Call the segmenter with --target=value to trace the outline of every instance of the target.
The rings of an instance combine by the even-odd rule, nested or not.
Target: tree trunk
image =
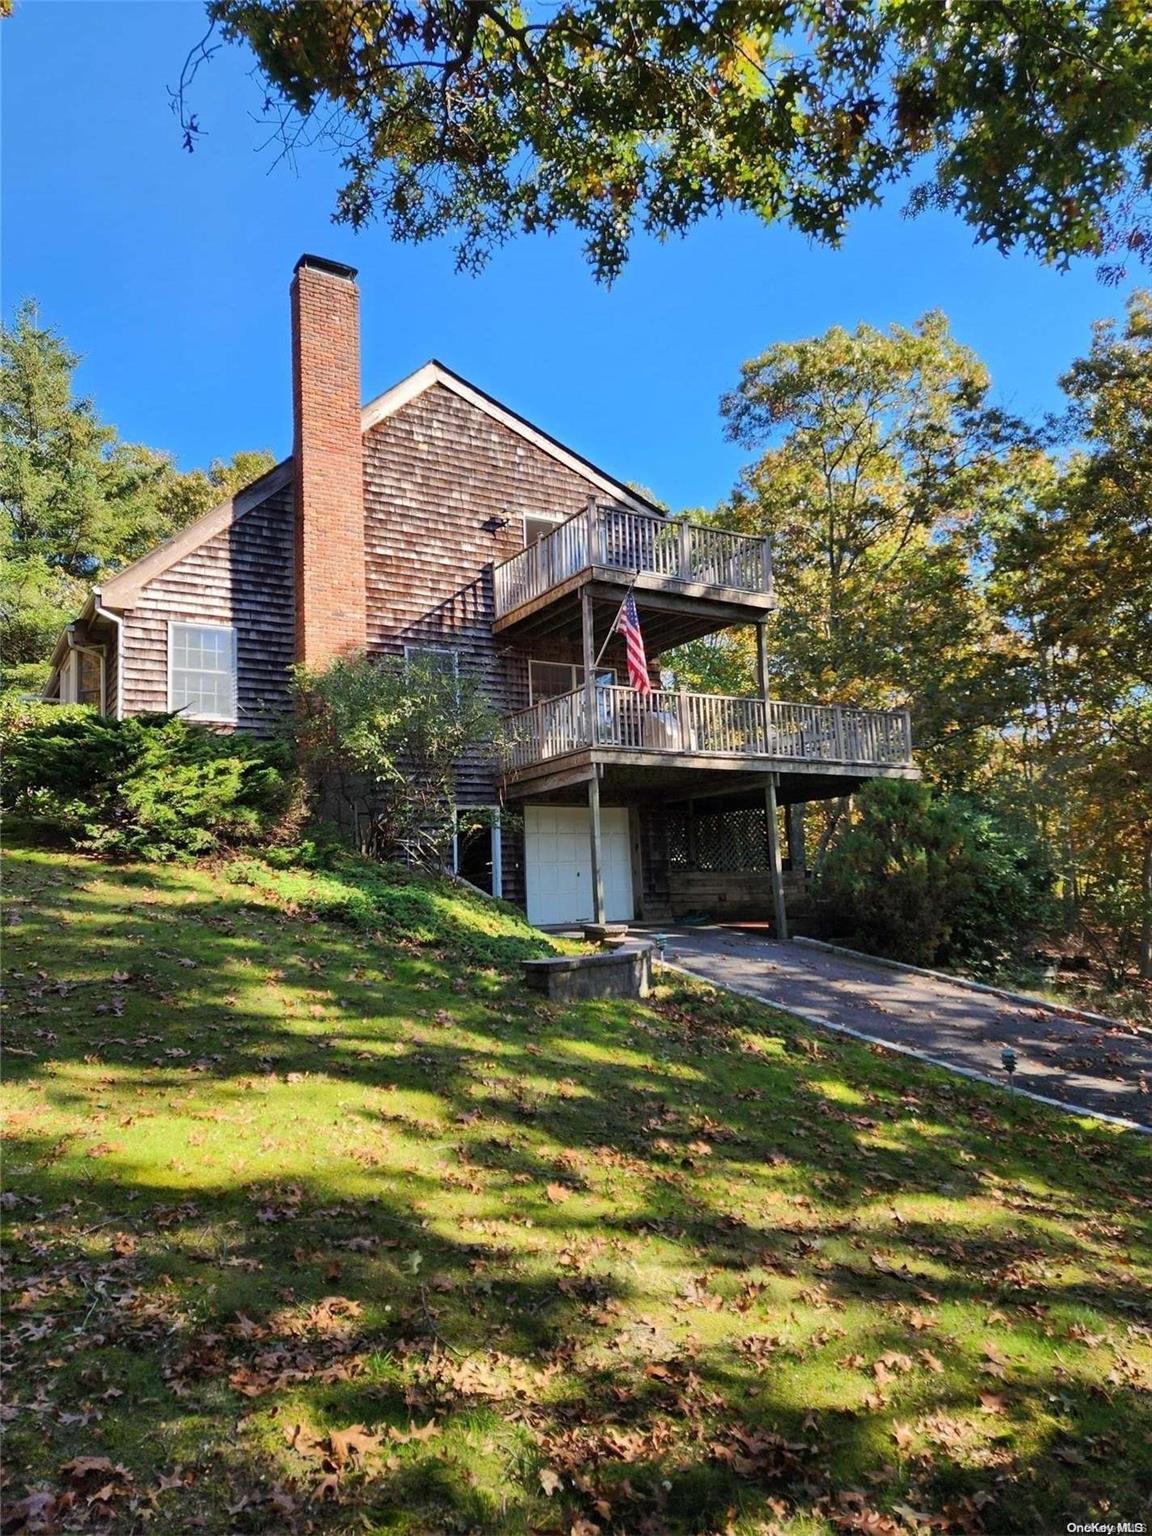
[[[825,812],[825,823],[819,837],[812,861],[813,872],[819,872],[824,856],[843,815],[849,809],[850,797],[842,797],[833,802],[830,810]]]
[[[1145,834],[1144,855],[1142,877],[1142,917],[1140,937],[1139,972],[1142,980],[1152,980],[1152,827]]]
[[[1070,935],[1078,929],[1080,917],[1080,897],[1077,865],[1070,823],[1065,819],[1062,831],[1062,859],[1063,867],[1061,885],[1063,930],[1065,935]]]

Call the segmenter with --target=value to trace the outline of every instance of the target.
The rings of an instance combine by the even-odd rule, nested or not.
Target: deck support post
[[[766,626],[764,622],[759,622],[756,627],[757,667],[757,683],[762,697],[768,699],[769,693]]]
[[[599,774],[597,770],[588,782],[588,793],[593,911],[593,923],[604,924],[606,920],[603,881]]]
[[[589,495],[585,510],[587,551],[587,564],[592,567],[602,562],[603,558],[599,535],[600,528],[598,503],[595,495]]]
[[[586,733],[589,746],[593,751],[592,776],[588,782],[589,832],[593,911],[593,921],[599,925],[605,922],[600,804],[599,768],[595,760],[597,713],[594,621],[591,595],[586,585],[581,591],[581,608],[585,701]]]
[[[686,519],[681,521],[678,526],[678,557],[677,576],[684,581],[692,581],[691,532],[691,527]]]
[[[770,751],[771,731],[769,716],[769,686],[766,625],[763,621],[756,625],[757,681],[762,701],[762,724],[763,738],[761,750],[766,753]]]
[[[786,913],[776,795],[777,774],[769,774],[766,781],[765,798],[769,859],[771,873],[776,934],[777,939],[787,941],[790,937]]]
[[[582,658],[584,675],[585,711],[585,737],[587,745],[594,749],[597,744],[596,656],[592,600],[587,585],[581,591]]]
[[[769,862],[771,875],[776,935],[778,939],[786,941],[790,938],[785,902],[776,792],[779,775],[772,773],[767,776],[765,791],[765,803]],[[762,621],[756,626],[757,678],[762,702],[764,739],[763,750],[768,753],[771,734],[769,716],[769,680],[766,624]]]
[[[805,833],[805,807],[802,801],[787,806],[786,815],[786,832],[789,863],[792,871],[802,873],[806,870]]]
[[[761,571],[762,591],[771,594],[773,590],[773,579],[771,557],[771,549],[769,540],[765,537],[761,539]]]

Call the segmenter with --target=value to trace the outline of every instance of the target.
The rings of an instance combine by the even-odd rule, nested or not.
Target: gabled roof
[[[69,649],[69,635],[75,625],[85,623],[91,620],[95,613],[99,588],[96,588],[87,598],[80,612],[74,621],[64,627],[57,639],[50,661],[50,671],[45,686],[45,697],[48,689],[54,681]]]
[[[500,423],[558,462],[581,476],[607,494],[638,512],[666,516],[666,510],[596,466],[438,361],[434,358],[365,406],[362,413],[362,428],[365,433],[435,385],[440,385]]]
[[[130,607],[144,585],[211,538],[231,525],[292,481],[292,460],[286,458],[252,483],[200,516],[168,540],[106,580],[100,587],[102,605],[118,609]]]
[[[366,433],[433,386],[441,386],[497,421],[616,500],[642,513],[666,516],[665,510],[597,467],[436,360],[432,360],[362,408],[362,433]],[[292,481],[292,462],[289,458],[185,527],[173,537],[102,583],[100,605],[121,611],[132,606],[143,586],[196,548],[241,518]]]

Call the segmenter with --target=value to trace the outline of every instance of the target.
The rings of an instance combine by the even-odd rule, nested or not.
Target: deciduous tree
[[[1088,355],[1074,364],[1062,381],[1070,403],[1064,426],[1078,448],[1036,505],[1024,509],[1000,533],[994,567],[993,595],[1025,643],[1031,703],[1022,731],[1037,801],[1061,850],[1068,920],[1107,911],[1106,925],[1140,955],[1141,975],[1152,979],[1152,295],[1138,291],[1129,302],[1125,324],[1099,323]]]
[[[986,602],[978,561],[985,544],[1035,473],[1032,451],[1018,445],[1019,431],[987,405],[988,378],[977,358],[951,336],[944,316],[933,312],[910,328],[832,330],[818,337],[776,345],[744,365],[742,382],[722,404],[732,438],[758,453],[723,519],[731,525],[771,537],[780,608],[770,628],[774,688],[782,697],[837,699],[869,707],[911,707],[920,753],[937,775],[951,783],[968,782],[995,748],[995,732],[1024,702],[1016,636]]]
[[[1140,0],[950,0],[847,0],[566,0],[548,8],[499,0],[208,0],[210,19],[254,51],[287,145],[312,132],[335,144],[348,177],[338,196],[338,217],[357,226],[379,214],[403,240],[455,232],[462,266],[473,267],[513,232],[580,228],[598,277],[619,273],[637,227],[663,238],[723,209],[742,209],[833,244],[853,215],[913,176],[912,210],[935,204],[958,211],[982,242],[1022,246],[1051,262],[1090,252],[1117,268],[1150,244],[1147,196],[1152,175],[1152,21]],[[180,94],[188,145],[200,130],[186,87],[211,40],[188,62]]]

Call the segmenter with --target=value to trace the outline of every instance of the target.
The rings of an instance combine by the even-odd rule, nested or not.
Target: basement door
[[[566,925],[593,920],[589,813],[587,809],[562,806],[530,806],[525,809],[525,863],[528,919],[536,925]],[[607,921],[631,921],[634,917],[628,809],[624,808],[602,808],[601,815],[604,890]]]

